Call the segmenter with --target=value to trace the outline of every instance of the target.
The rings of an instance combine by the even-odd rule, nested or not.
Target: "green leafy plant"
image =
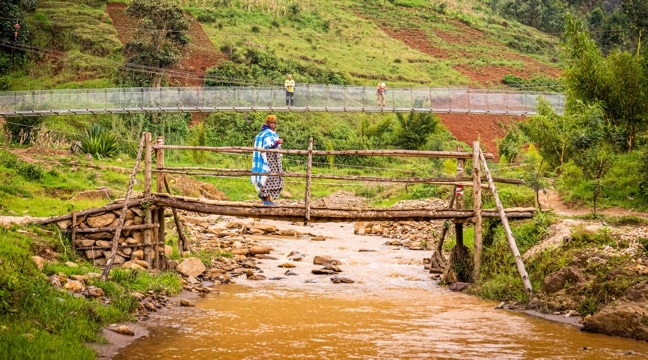
[[[118,141],[116,137],[100,125],[94,122],[83,134],[81,140],[81,150],[85,153],[90,154],[96,158],[109,157],[115,157],[119,152]]]

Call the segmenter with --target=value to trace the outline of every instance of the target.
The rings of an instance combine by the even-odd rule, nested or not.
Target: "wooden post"
[[[305,192],[305,218],[304,225],[306,225],[310,219],[310,198],[311,190],[312,168],[312,157],[313,143],[313,139],[311,136],[309,139],[307,162],[306,191]]]
[[[482,248],[482,226],[481,203],[481,192],[480,157],[479,159],[480,147],[478,141],[473,141],[473,182],[474,224],[474,256],[473,281],[477,283],[479,277]]]
[[[439,240],[437,244],[436,251],[432,254],[431,258],[430,267],[431,271],[434,267],[445,267],[447,264],[445,257],[443,255],[443,248],[444,240],[451,223],[450,220],[446,220],[443,225],[441,234]],[[460,158],[457,158],[457,163],[456,178],[459,179],[463,176],[464,170],[464,160]],[[455,200],[459,197],[457,196],[458,186],[455,185],[451,194],[449,202],[448,209],[453,209],[455,206]],[[459,230],[462,231],[462,227],[457,228],[455,225],[455,231]],[[458,145],[457,150],[458,151],[462,150]],[[456,208],[460,208],[459,204]],[[463,243],[463,237],[462,240]]]
[[[163,206],[158,206],[157,213],[157,219],[159,226],[156,240],[154,246],[154,254],[156,262],[156,268],[161,270],[160,258],[164,256],[160,256],[160,248],[158,244],[165,243],[164,208]],[[165,173],[157,173],[156,178],[156,189],[157,193],[162,193],[164,190],[164,181]],[[160,169],[164,168],[164,149],[156,149],[156,168]],[[157,139],[157,145],[164,145],[164,137],[160,136]],[[161,250],[164,251],[164,245]]]
[[[131,173],[129,185],[116,229],[112,241],[111,254],[102,273],[102,280],[106,281],[116,255],[118,247],[118,241],[121,234],[121,230],[124,225],[126,214],[128,207],[128,201],[131,195],[135,180],[136,175],[139,167],[145,142],[145,137],[143,134],[139,147],[135,165]]]
[[[464,245],[463,240],[463,223],[461,222],[457,222],[456,220],[455,224],[456,242],[455,248],[461,249]]]
[[[152,156],[152,144],[151,139],[152,137],[150,132],[145,132],[144,134],[146,143],[145,144],[145,160],[144,158],[145,164],[144,175],[145,179],[144,186],[145,184],[144,191],[144,197],[151,197],[151,182],[152,174],[151,170]]]
[[[455,209],[463,209],[463,201],[464,189],[462,185],[456,185],[455,188]],[[463,241],[463,223],[455,223],[456,241],[456,247],[462,248],[464,246]],[[457,163],[456,178],[462,178],[464,175],[465,159],[461,158],[457,158]],[[457,147],[457,151],[459,151],[461,147]]]
[[[499,213],[503,227],[504,227],[508,242],[515,258],[516,265],[523,282],[527,295],[531,298],[533,291],[532,286],[521,257],[511,230],[507,220],[506,214],[499,198],[493,181],[487,166],[486,160],[481,150],[479,153],[483,167],[496,203],[497,209]]]
[[[75,250],[75,246],[77,221],[77,214],[78,213],[74,212],[72,214],[72,218],[71,241],[71,245],[73,250]]]
[[[172,212],[174,220],[178,234],[178,249],[180,256],[185,251],[191,251],[190,244],[184,234],[183,229],[182,223],[180,221],[180,217],[177,212],[176,208],[172,208]],[[170,188],[166,179],[164,176],[164,183],[167,193],[171,195]]]
[[[158,260],[157,251],[154,251],[151,255],[150,265],[150,269],[158,269]],[[151,210],[151,218],[152,224],[159,224],[158,218],[158,214],[156,210],[158,208],[154,205]],[[157,250],[157,247],[155,246],[159,241],[158,237],[159,233],[157,231],[153,231],[151,239],[152,240],[151,244],[153,244],[153,249]]]
[[[151,196],[152,178],[152,136],[150,132],[145,133],[146,140],[145,161],[145,184],[144,195],[147,199]],[[150,247],[153,229],[149,228],[144,231],[144,245],[143,249],[144,260],[150,265],[152,265],[150,253]],[[148,225],[153,225],[150,206],[146,206],[144,212],[144,223]]]

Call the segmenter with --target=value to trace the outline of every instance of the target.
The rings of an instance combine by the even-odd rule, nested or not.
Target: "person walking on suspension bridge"
[[[295,82],[291,74],[288,74],[287,79],[287,81],[286,79],[284,85],[286,92],[286,106],[292,106],[294,105],[293,101],[294,95]]]
[[[269,173],[283,173],[281,153],[253,151],[252,172],[251,181],[264,205],[273,206],[277,206],[272,200],[279,197],[284,185],[283,177],[262,175]],[[276,115],[267,115],[266,121],[258,135],[255,137],[254,148],[259,149],[281,149],[281,145],[283,141],[278,135],[276,131],[277,119]]]
[[[383,82],[377,85],[376,95],[377,97],[377,102],[379,107],[384,107],[385,105],[385,95],[387,90],[386,89],[386,84]]]

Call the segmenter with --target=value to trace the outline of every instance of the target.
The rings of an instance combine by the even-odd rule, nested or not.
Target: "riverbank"
[[[146,321],[128,322],[112,324],[102,330],[102,334],[105,339],[105,343],[96,343],[88,344],[96,351],[97,359],[108,360],[113,358],[120,350],[138,340],[150,335],[151,321],[145,320]],[[168,316],[173,316],[176,308],[182,307],[181,301],[185,300],[193,303],[199,299],[199,295],[191,291],[183,290],[177,295],[167,298],[175,307],[165,308],[148,316],[156,317],[161,315]]]

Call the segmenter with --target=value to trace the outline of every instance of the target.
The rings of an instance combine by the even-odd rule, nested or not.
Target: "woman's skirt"
[[[259,197],[265,197],[269,196],[273,199],[279,198],[280,194],[283,189],[284,182],[283,177],[273,176],[269,176],[266,180],[264,185],[260,188]],[[283,172],[281,154],[275,153],[266,153],[267,159],[271,174],[272,173],[279,173]]]

